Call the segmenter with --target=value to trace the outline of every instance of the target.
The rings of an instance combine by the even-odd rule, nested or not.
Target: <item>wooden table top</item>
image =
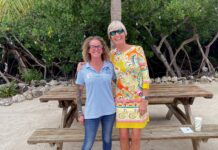
[[[189,85],[171,84],[167,85],[157,84],[151,84],[149,91],[149,98],[173,98],[192,97],[197,97],[212,98],[213,96],[213,94],[195,85]],[[76,87],[74,86],[70,86],[66,87],[57,87],[48,92],[42,96],[40,97],[40,101],[62,100],[67,100],[71,101],[76,99]],[[83,98],[85,98],[85,91],[83,94]]]

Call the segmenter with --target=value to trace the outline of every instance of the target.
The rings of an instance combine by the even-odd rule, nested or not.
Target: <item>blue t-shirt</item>
[[[115,104],[112,92],[112,80],[115,79],[114,67],[113,66],[109,61],[104,61],[103,67],[101,68],[100,72],[96,72],[94,68],[88,63],[86,63],[78,73],[76,81],[76,84],[81,85],[85,85],[86,91],[86,98],[85,111],[84,115],[85,119],[91,119],[98,118],[105,115],[110,115],[114,113],[115,113]]]

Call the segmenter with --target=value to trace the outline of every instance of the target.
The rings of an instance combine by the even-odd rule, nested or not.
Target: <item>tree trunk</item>
[[[202,55],[203,58],[202,59],[203,62],[204,60],[207,65],[209,70],[209,73],[213,74],[214,72],[215,74],[215,70],[213,66],[209,60],[207,56],[205,56],[203,49],[200,43],[199,36],[198,36],[197,40],[196,40],[200,51]],[[201,66],[198,68],[201,69]]]
[[[170,56],[170,60],[174,59],[173,58],[173,51],[171,46],[167,40],[166,41],[166,38],[164,42],[168,50]],[[181,73],[180,69],[177,64],[175,60],[173,63],[173,66],[176,72],[178,77],[181,77]]]
[[[111,0],[111,21],[118,20],[122,21],[121,20],[121,0]]]
[[[178,46],[180,47],[176,49],[176,53],[174,55],[173,59],[171,60],[170,67],[172,65],[175,60],[176,62],[176,57],[177,55],[180,51],[181,50],[183,49],[185,45],[190,43],[194,41],[196,41],[196,40],[198,37],[197,33],[196,35],[195,33],[192,37],[182,42],[180,46]]]
[[[19,67],[19,68],[21,72],[26,71],[27,68],[20,55],[17,50],[13,49],[14,50],[10,50],[10,51],[14,56],[18,63]]]
[[[209,51],[210,53],[210,48],[215,41],[217,40],[218,36],[218,31],[210,43],[206,46],[205,47],[205,55],[208,59]],[[205,68],[205,61],[203,58],[200,66],[200,71],[204,66]]]
[[[111,0],[111,13],[110,11],[111,15],[111,21],[117,20],[121,21],[121,9],[122,11],[121,4],[121,0]],[[110,41],[111,49],[115,48],[111,40]]]
[[[35,57],[34,57],[30,51],[25,47],[24,46],[17,38],[17,37],[13,35],[14,39],[18,42],[25,52],[26,54],[27,55],[33,60],[40,66],[44,69],[44,79],[46,79],[47,70],[46,66],[39,62],[39,60]]]
[[[161,49],[162,46],[164,41],[166,40],[167,36],[167,35],[163,36],[162,37],[162,38],[158,46],[154,45],[153,44],[152,49],[156,55],[163,63],[167,70],[167,72],[168,70],[171,76],[176,76],[175,72],[173,70],[169,64],[166,58],[162,53],[160,49]]]
[[[6,76],[4,76],[4,75],[0,70],[0,76],[7,82],[5,83],[10,83],[10,82]]]

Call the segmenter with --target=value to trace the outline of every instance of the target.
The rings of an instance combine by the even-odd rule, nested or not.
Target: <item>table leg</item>
[[[169,120],[172,118],[173,114],[173,112],[169,109],[166,115],[166,119]],[[176,98],[174,98],[174,101],[173,106],[174,104],[177,108],[178,102],[177,104]]]
[[[57,146],[56,150],[62,150],[63,146],[63,143],[58,143],[56,144]]]
[[[200,141],[198,140],[192,140],[193,150],[200,150]]]
[[[64,105],[62,112],[61,121],[60,128],[64,128],[64,127],[66,124],[66,118],[68,107],[65,107]],[[57,143],[57,150],[62,150],[63,146],[63,143]]]
[[[192,115],[191,110],[191,106],[189,106],[193,103],[194,99],[195,98],[188,98],[188,100],[183,102],[186,116],[187,119],[186,120],[187,124],[193,124]],[[192,140],[193,150],[200,150],[200,140]]]
[[[73,123],[75,116],[76,118],[76,112],[77,108],[76,104],[72,104],[70,109],[68,113],[66,118],[67,118],[66,122],[66,126],[64,127],[69,128],[72,124]]]
[[[166,115],[166,119],[169,120],[171,119],[173,115],[172,111],[168,110],[167,114]]]
[[[64,128],[66,124],[66,122],[67,116],[66,118],[68,107],[63,107],[62,113],[61,120],[60,128]]]
[[[178,107],[171,104],[167,104],[167,106],[169,109],[176,117],[181,123],[182,124],[187,124],[186,121],[186,116],[185,115]]]
[[[184,107],[187,120],[188,125],[189,124],[193,124],[192,118],[191,107],[190,105],[193,104],[194,98],[188,98],[186,102],[185,100],[183,103]]]
[[[187,120],[186,120],[188,124],[192,124],[192,117],[191,108],[189,104],[185,105],[184,106],[184,107],[186,115]]]

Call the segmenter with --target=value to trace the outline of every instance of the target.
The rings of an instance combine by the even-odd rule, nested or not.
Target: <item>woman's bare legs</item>
[[[134,129],[136,128],[132,129],[131,138],[131,142],[130,149],[133,150],[140,150],[140,141],[141,133],[141,129]]]
[[[130,150],[129,135],[129,129],[125,128],[121,128],[123,129],[119,129],[120,144],[121,150]]]

